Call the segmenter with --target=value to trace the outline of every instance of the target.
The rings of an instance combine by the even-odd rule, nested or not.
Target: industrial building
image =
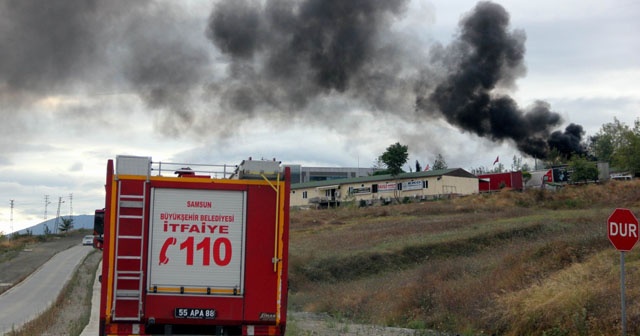
[[[349,178],[363,177],[372,175],[377,170],[373,168],[339,167],[304,167],[300,165],[291,164],[282,166],[289,167],[291,172],[291,183],[294,184],[298,183],[315,182]]]
[[[345,202],[355,202],[366,205],[391,203],[394,199],[399,200],[411,199],[416,200],[426,200],[461,195],[477,194],[479,190],[479,181],[478,177],[461,168],[405,173],[396,176],[386,175],[377,175],[315,181],[293,184],[291,185],[290,206],[299,206],[326,207],[337,206]]]

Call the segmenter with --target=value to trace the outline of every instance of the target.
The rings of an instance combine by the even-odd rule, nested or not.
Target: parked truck
[[[93,247],[102,250],[103,240],[104,221],[104,217],[105,209],[96,209],[94,213],[93,239]]]
[[[152,161],[150,157],[119,156],[107,163],[100,307],[100,335],[284,335],[287,316],[288,251],[290,172],[274,160],[244,160],[238,166],[219,165],[172,164]]]

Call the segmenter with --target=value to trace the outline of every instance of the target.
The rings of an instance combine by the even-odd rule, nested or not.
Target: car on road
[[[93,245],[94,236],[92,235],[87,235],[83,237],[82,242],[83,245]]]

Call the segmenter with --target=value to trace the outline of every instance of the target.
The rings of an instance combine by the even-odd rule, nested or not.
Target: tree
[[[376,176],[381,175],[387,175],[388,171],[386,166],[384,162],[382,161],[381,156],[380,156],[375,159],[372,167],[373,171],[374,172],[370,175]]]
[[[474,168],[470,168],[470,172],[475,175],[481,175],[485,174],[488,170],[486,167],[480,166],[481,167]]]
[[[396,176],[403,172],[402,167],[408,160],[408,146],[397,143],[389,146],[384,153],[380,156],[380,160],[386,165],[388,173],[392,175],[392,176]]]
[[[619,150],[622,146],[624,134],[629,131],[629,127],[621,122],[615,117],[613,122],[602,125],[600,131],[595,135],[589,138],[589,152],[600,161],[605,162],[611,162],[617,150]]]
[[[627,125],[614,118],[614,122],[603,125],[600,131],[594,136],[590,138],[589,150],[591,155],[597,158],[599,161],[610,162],[612,166],[620,170],[625,170],[635,173],[640,172],[640,119],[635,120],[633,129]]]
[[[615,151],[612,162],[613,165],[623,170],[627,170],[634,174],[640,173],[640,119],[635,121],[633,129],[629,129],[623,133],[620,147]]]
[[[493,169],[490,171],[493,173],[502,173],[505,169],[503,164],[501,163],[497,163],[497,165],[494,165]]]
[[[66,232],[70,231],[73,227],[73,218],[69,217],[70,218],[61,218],[62,222],[59,226],[58,228],[60,232]]]
[[[571,182],[581,182],[594,181],[598,179],[598,170],[595,162],[589,161],[583,156],[574,155],[569,162],[569,166],[572,171],[570,178]]]
[[[545,161],[547,167],[550,167],[562,165],[567,163],[567,159],[566,156],[561,153],[560,152],[557,148],[552,148],[549,152]]]
[[[522,170],[522,157],[517,157],[515,154],[513,157],[513,161],[511,167],[511,171],[517,171]]]
[[[432,167],[432,171],[433,170],[447,169],[448,167],[446,162],[442,155],[443,154],[438,153]]]
[[[374,160],[372,167],[375,170],[385,170],[386,168],[386,167],[385,163],[381,160],[381,155]]]

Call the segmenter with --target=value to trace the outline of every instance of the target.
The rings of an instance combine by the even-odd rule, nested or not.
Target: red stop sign
[[[620,251],[630,251],[634,246],[638,240],[638,234],[639,230],[638,225],[638,221],[634,214],[629,209],[617,208],[609,217],[607,221],[608,237],[612,244]]]

